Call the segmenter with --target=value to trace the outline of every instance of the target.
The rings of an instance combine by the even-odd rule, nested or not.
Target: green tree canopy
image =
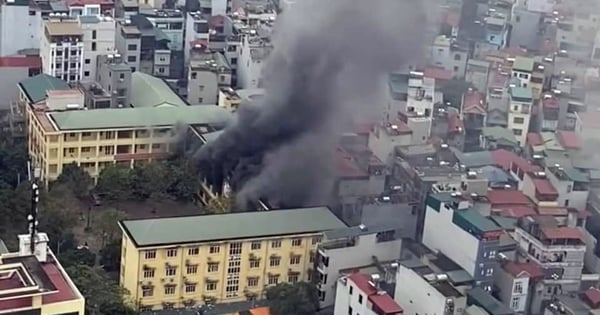
[[[127,214],[125,212],[110,208],[104,211],[100,212],[94,221],[93,228],[97,235],[103,239],[103,241],[109,243],[115,241],[120,235],[120,230],[118,226],[118,221],[123,220],[127,218]]]
[[[117,200],[127,200],[131,195],[130,169],[126,166],[112,165],[105,168],[100,172],[96,188],[98,192],[104,194],[108,199]]]
[[[111,272],[112,271],[118,271],[120,266],[121,252],[121,239],[116,239],[105,245],[105,247],[100,250],[100,265],[103,266],[104,270]]]
[[[58,258],[64,268],[68,268],[73,266],[82,265],[86,265],[90,267],[94,266],[96,262],[96,255],[86,248],[73,248],[67,250],[60,253]]]
[[[284,283],[268,288],[266,294],[267,300],[271,311],[276,315],[315,315],[319,307],[319,303],[318,292],[315,286],[306,282],[299,282],[294,284]]]
[[[85,170],[84,170],[75,163],[71,163],[63,167],[62,173],[59,176],[56,181],[56,184],[61,184],[66,186],[79,198],[87,197],[91,188],[93,187],[93,180]]]

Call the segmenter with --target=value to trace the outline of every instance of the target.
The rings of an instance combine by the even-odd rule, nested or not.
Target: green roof
[[[27,95],[29,99],[32,103],[36,103],[46,99],[48,90],[66,90],[70,89],[69,85],[65,81],[46,74],[41,74],[33,77],[28,78],[18,83],[21,88]]]
[[[169,106],[188,106],[167,83],[162,79],[137,71],[132,74],[131,102],[133,107],[146,107]]]
[[[137,246],[154,246],[171,244],[192,243],[263,237],[268,237],[298,234],[316,233],[348,227],[339,219],[326,206],[310,208],[249,212],[166,218],[131,220],[120,221],[120,225]]]
[[[480,287],[477,287],[467,291],[467,305],[475,305],[479,306],[492,315],[510,315],[514,314],[514,312],[491,295]]]
[[[213,105],[198,105],[196,106],[168,107],[116,108],[54,112],[49,114],[57,126],[59,130],[79,130],[102,129],[134,128],[139,127],[173,126],[178,123],[193,125],[215,125],[220,126],[226,124],[231,117],[231,113],[224,108]]]
[[[398,94],[407,94],[409,76],[405,74],[394,73],[389,75],[389,88],[391,93]]]
[[[531,101],[533,97],[532,93],[531,88],[519,87],[511,87],[510,90],[511,97],[514,99],[524,101]]]
[[[502,142],[507,143],[511,145],[517,146],[518,144],[516,138],[511,130],[506,128],[500,127],[483,127],[482,130],[482,134],[485,138],[489,138],[493,140]]]
[[[532,58],[522,57],[516,57],[512,67],[513,70],[529,72],[532,72],[534,67],[534,61]]]
[[[472,208],[467,209],[459,210],[455,210],[453,213],[453,223],[459,226],[466,231],[472,234],[477,235],[481,235],[487,232],[498,231],[502,229],[492,221],[486,217],[485,217],[476,210]]]

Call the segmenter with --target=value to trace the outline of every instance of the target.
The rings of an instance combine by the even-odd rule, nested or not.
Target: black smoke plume
[[[272,206],[291,207],[328,203],[335,177],[335,162],[333,157],[338,137],[356,116],[374,119],[382,116],[386,100],[386,74],[413,63],[423,55],[423,45],[428,33],[427,12],[424,0],[302,0],[278,18],[273,39],[274,46],[263,72],[266,83],[266,95],[259,103],[241,105],[236,122],[225,130],[216,140],[201,147],[194,155],[203,173],[208,176],[215,187],[219,187],[226,177],[235,193],[238,207],[244,209],[258,199],[267,199]]]

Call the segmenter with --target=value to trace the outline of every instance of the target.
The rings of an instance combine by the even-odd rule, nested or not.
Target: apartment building
[[[169,40],[169,48],[174,51],[183,51],[184,47],[184,14],[178,9],[164,9],[160,10],[140,10],[140,14],[144,15],[152,24],[155,27],[161,30]]]
[[[209,40],[209,23],[208,18],[199,12],[187,12],[186,19],[184,47],[184,57],[186,64],[190,59],[190,52],[192,48],[197,40],[201,40],[207,44],[208,44]]]
[[[85,52],[83,38],[83,33],[77,21],[51,18],[44,22],[44,34],[41,38],[40,51],[40,55],[42,59],[42,69],[44,73],[61,79],[68,82],[76,82],[81,80],[83,76],[83,70],[84,56]]]
[[[93,16],[106,15],[113,16],[114,10],[114,2],[110,0],[66,0],[65,3],[69,11],[69,16],[75,17],[82,16]]]
[[[270,39],[257,36],[248,35],[250,36],[243,36],[240,48],[240,53],[237,64],[237,82],[239,87],[244,89],[261,87],[262,72],[263,66],[273,47]]]
[[[502,229],[489,219],[485,217],[472,207],[472,202],[465,198],[459,193],[438,193],[428,196],[427,201],[424,225],[423,244],[432,250],[441,252],[465,270],[477,282],[477,286],[484,288],[488,293],[492,290],[494,270],[497,266],[496,254],[498,253],[500,237],[503,233]]]
[[[42,27],[42,20],[41,11],[30,8],[28,0],[10,0],[2,2],[0,12],[0,56],[10,56],[17,55],[21,49],[40,49],[40,38]]]
[[[195,306],[211,303],[233,302],[264,298],[265,288],[287,282],[310,281],[313,273],[313,265],[310,258],[325,231],[348,227],[326,207],[309,208],[184,217],[131,220],[126,220],[119,223],[123,233],[121,260],[120,284],[127,289],[141,310],[155,310]]]
[[[360,314],[371,315],[398,315],[403,314],[404,310],[387,292],[382,290],[378,287],[379,275],[375,274],[370,276],[362,273],[356,273],[340,278],[337,282],[337,288],[335,302],[334,315]]]
[[[515,230],[514,238],[518,244],[520,256],[535,262],[545,270],[544,277],[537,285],[532,301],[531,313],[538,313],[544,301],[550,300],[553,296],[578,292],[580,287],[586,247],[583,234],[578,227],[561,224],[556,218],[549,216],[528,216],[520,219]]]
[[[188,69],[188,81],[187,96],[189,104],[217,104],[219,91],[223,88],[227,88],[231,86],[231,69],[224,55],[218,52],[213,53],[203,53],[195,54],[191,57]]]
[[[318,245],[314,261],[316,273],[313,281],[319,290],[320,308],[332,307],[337,298],[335,283],[343,276],[343,270],[348,270],[371,264],[374,256],[379,261],[391,261],[399,259],[402,242],[400,236],[396,234],[397,226],[371,226],[362,225],[330,231],[325,232],[322,240]]]
[[[436,37],[431,48],[430,58],[433,65],[444,68],[444,69],[452,72],[452,76],[458,78],[464,78],[468,59],[468,50],[460,46],[452,39],[443,35]]]
[[[535,261],[524,262],[504,261],[499,269],[498,267],[495,277],[495,284],[498,289],[498,296],[501,301],[515,312],[520,313],[527,313],[530,300],[535,290],[535,286],[538,281],[544,278],[544,271]]]
[[[0,240],[0,290],[0,314],[62,314],[85,315],[85,301],[83,297],[48,246],[49,239],[45,233],[38,233],[35,248],[35,255],[31,254],[30,242],[31,236],[27,234],[18,236],[20,248],[18,252],[8,252]]]
[[[587,209],[587,203],[589,192],[589,176],[584,172],[572,166],[562,166],[558,165],[549,166],[546,172],[546,176],[558,193],[558,205],[583,211]]]
[[[517,141],[519,146],[523,147],[526,143],[526,139],[529,128],[532,108],[533,104],[533,97],[530,87],[511,87],[509,91],[509,100],[508,123],[508,129],[512,131]]]
[[[126,20],[117,22],[116,29],[116,49],[130,67],[133,73],[134,72],[140,69],[141,40],[141,31],[134,25],[132,23],[130,19],[124,19]]]
[[[82,99],[74,103],[73,100],[65,100],[52,105],[53,111],[46,111],[49,102],[27,107],[28,123],[29,154],[35,165],[41,169],[41,178],[45,181],[56,179],[65,165],[75,162],[95,178],[105,166],[115,163],[132,167],[136,163],[142,163],[168,157],[175,147],[176,135],[171,132],[173,125],[180,123],[196,125],[207,132],[222,128],[230,118],[230,113],[217,106],[172,106],[129,108],[106,108],[93,110],[80,110],[83,103]]]
[[[85,56],[83,67],[83,74],[82,81],[87,82],[95,80],[96,78],[98,62],[98,57],[104,55],[115,52],[115,41],[116,23],[112,17],[104,16],[80,16],[78,19],[80,27],[83,33],[83,37]]]

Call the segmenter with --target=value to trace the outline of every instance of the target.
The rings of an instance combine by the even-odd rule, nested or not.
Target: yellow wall
[[[269,275],[278,275],[279,283],[288,282],[290,272],[297,273],[298,281],[309,281],[308,274],[313,265],[311,257],[314,253],[316,243],[320,238],[320,234],[249,239],[234,241],[204,243],[142,248],[136,248],[132,242],[123,235],[123,244],[126,244],[122,256],[121,285],[128,290],[138,307],[157,309],[162,309],[164,302],[173,303],[173,307],[184,307],[186,302],[193,299],[195,304],[203,304],[205,297],[213,297],[216,303],[243,301],[250,296],[262,299],[268,283]],[[227,294],[228,264],[237,258],[229,256],[230,243],[242,242],[242,251],[239,257],[240,264],[239,281],[237,295]],[[145,285],[153,287],[153,296],[142,297],[142,289]],[[167,264],[176,267],[176,276],[170,276],[166,275]],[[280,258],[280,265],[270,267],[270,259],[273,255]],[[250,268],[251,256],[260,260],[259,268]],[[154,269],[154,277],[144,278],[144,268]],[[156,259],[145,259],[146,252],[156,250]],[[175,290],[174,294],[165,295],[165,286],[173,285]],[[218,270],[214,272],[208,272],[209,263],[218,263]],[[217,281],[215,290],[208,290],[206,284],[211,281]],[[167,257],[168,249],[176,249],[178,254],[174,257]],[[195,292],[186,292],[186,283],[195,285]],[[292,239],[301,239],[301,246],[292,246]],[[272,248],[272,241],[281,241],[281,248]],[[210,246],[219,246],[219,253],[210,253]],[[188,266],[197,266],[197,273],[188,273]],[[291,256],[299,257],[299,264],[291,264]],[[258,284],[250,285],[249,278],[258,278]],[[260,249],[252,249],[252,242],[260,243]],[[194,248],[198,248],[198,255],[191,255],[189,251]]]
[[[74,300],[58,303],[44,305],[41,310],[41,315],[45,315],[66,314],[76,312],[81,315],[85,315],[85,304],[83,298],[78,300]]]
[[[170,152],[174,149],[171,143],[175,140],[168,126],[152,130],[146,129],[118,129],[96,130],[82,130],[51,132],[45,131],[29,105],[28,108],[27,118],[28,142],[29,154],[37,166],[41,167],[42,177],[45,181],[56,179],[62,171],[63,166],[74,162],[86,170],[92,177],[96,177],[105,166],[115,163],[114,156],[122,149],[127,149],[127,153],[161,153]],[[131,167],[135,164],[133,160],[117,162]],[[130,132],[130,138],[118,137],[119,132]],[[136,163],[151,161],[151,158],[144,161],[135,159]]]

